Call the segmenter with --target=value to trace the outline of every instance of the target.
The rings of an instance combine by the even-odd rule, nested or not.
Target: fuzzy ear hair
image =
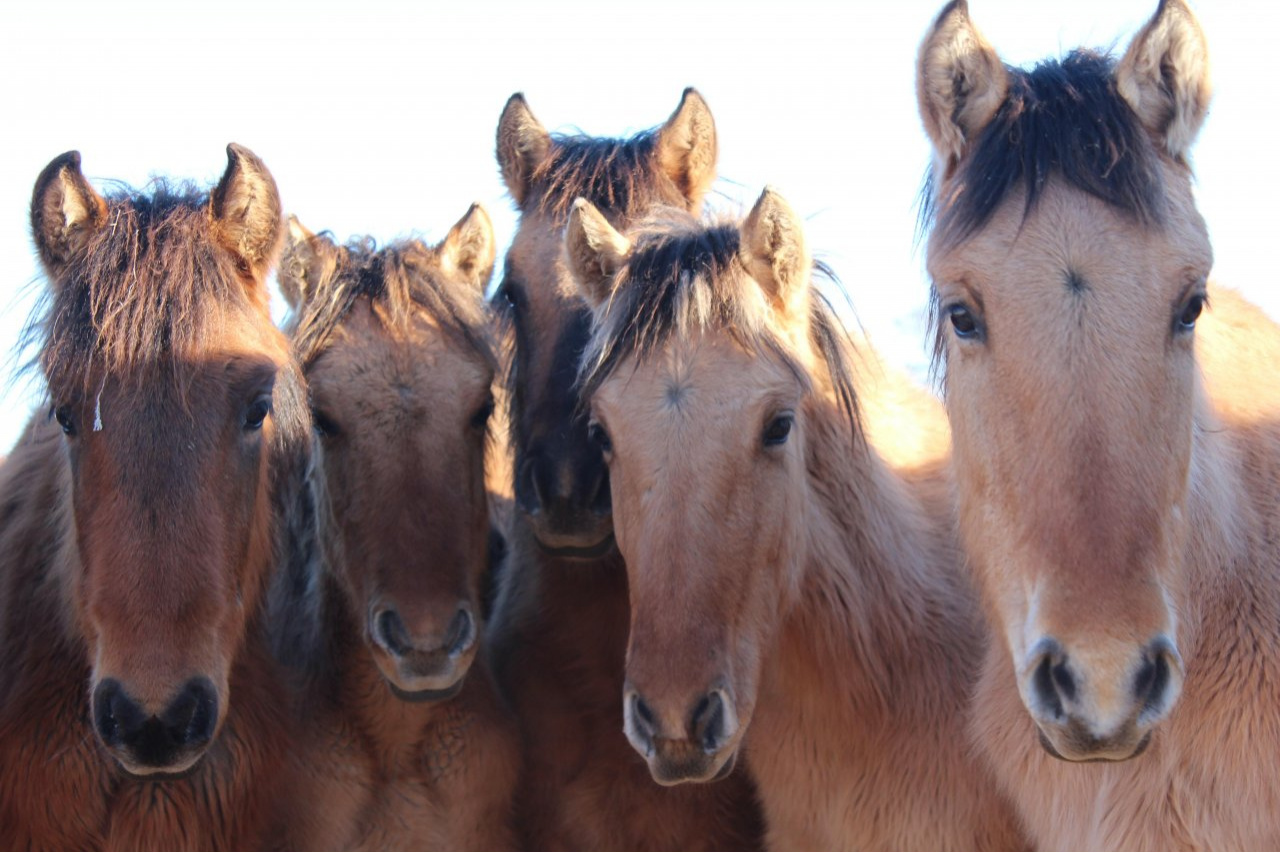
[[[34,187],[30,213],[34,240],[42,262],[54,286],[76,253],[84,249],[94,231],[107,221],[107,203],[95,192],[81,172],[81,157],[79,151],[69,151],[52,160],[40,173]]]
[[[288,219],[285,245],[277,277],[281,292],[292,311],[298,311],[313,294],[319,277],[319,259],[313,242],[317,238],[293,214]]]
[[[766,187],[742,226],[740,253],[746,269],[759,284],[775,308],[786,318],[806,317],[812,260],[808,251],[801,220],[783,197],[770,187]]]
[[[273,178],[261,160],[251,150],[232,142],[227,147],[228,164],[225,173],[211,194],[210,209],[220,241],[238,257],[255,278],[261,278],[276,259],[283,234],[283,217],[278,189]]]
[[[497,130],[497,156],[503,179],[517,206],[523,206],[528,194],[536,168],[546,159],[550,151],[551,140],[548,132],[532,113],[522,93],[514,93],[508,101],[502,113]]]
[[[656,150],[660,167],[681,191],[689,202],[690,210],[695,212],[715,179],[718,151],[715,124],[710,110],[702,96],[690,86],[684,90],[679,106],[658,132]]]
[[[1183,0],[1161,0],[1156,12],[1131,43],[1115,72],[1117,90],[1138,116],[1146,128],[1173,158],[1184,161],[1207,115],[1211,96],[1207,43],[1203,32],[1194,15]]]
[[[954,0],[942,10],[920,48],[917,65],[917,95],[920,114],[943,175],[949,174],[963,154],[967,146],[991,120],[1007,95],[1010,77],[1002,61],[971,21],[966,0]]]
[[[631,242],[611,226],[599,210],[586,199],[579,198],[574,202],[565,231],[565,247],[569,270],[586,302],[594,309],[607,302],[612,292],[614,274],[623,266],[631,248]]]
[[[439,246],[441,262],[446,272],[458,274],[464,281],[483,293],[489,284],[495,263],[496,249],[493,228],[490,218],[481,204],[473,203],[467,212],[451,229]]]

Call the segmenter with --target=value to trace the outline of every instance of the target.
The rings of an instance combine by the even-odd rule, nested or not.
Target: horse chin
[[[1040,744],[1045,751],[1054,758],[1071,763],[1116,763],[1131,760],[1143,754],[1150,745],[1152,733],[1148,732],[1140,738],[1134,746],[1092,743],[1088,749],[1081,749],[1065,744],[1059,745],[1037,724],[1037,733]]]

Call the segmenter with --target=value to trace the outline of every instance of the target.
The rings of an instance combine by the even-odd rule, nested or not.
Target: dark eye
[[[243,419],[243,427],[245,431],[255,431],[261,428],[265,419],[272,409],[272,401],[270,395],[257,398],[246,410]]]
[[[763,434],[763,442],[765,446],[779,446],[786,443],[794,422],[794,415],[790,413],[783,413],[773,418],[766,427]]]
[[[962,304],[954,304],[947,309],[949,319],[958,337],[965,339],[977,338],[980,333],[980,328],[977,320],[968,307]]]
[[[500,307],[507,307],[514,310],[518,309],[522,300],[520,291],[518,286],[512,283],[510,279],[505,278],[495,294],[495,299],[500,300]]]
[[[60,406],[54,410],[53,415],[65,434],[69,436],[74,436],[77,432],[75,423],[70,406]]]
[[[316,431],[323,437],[333,437],[339,434],[340,430],[336,423],[327,415],[322,411],[313,407],[312,412],[313,425]]]
[[[1176,325],[1176,331],[1188,332],[1194,329],[1196,322],[1203,310],[1207,301],[1206,295],[1196,294],[1189,299],[1182,309],[1177,318]]]
[[[588,427],[588,437],[590,441],[598,446],[604,454],[611,453],[613,448],[611,440],[606,430],[598,422],[593,420]]]
[[[482,405],[475,412],[472,417],[470,423],[473,428],[477,430],[484,430],[495,409],[495,401],[491,394]]]

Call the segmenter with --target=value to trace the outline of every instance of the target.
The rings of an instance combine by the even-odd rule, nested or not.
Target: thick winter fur
[[[294,305],[293,338],[307,375],[319,446],[315,476],[324,566],[319,576],[299,585],[292,606],[316,613],[326,639],[324,659],[299,662],[313,671],[369,752],[371,803],[360,819],[357,845],[374,849],[488,850],[513,848],[512,800],[519,760],[517,725],[498,696],[483,654],[478,654],[481,576],[486,568],[489,524],[483,477],[495,363],[483,293],[493,269],[493,228],[483,209],[475,205],[437,247],[410,240],[377,249],[368,240],[337,246],[327,236],[311,234],[293,220],[280,283]],[[395,654],[375,638],[377,616],[388,609],[396,613],[405,633]],[[451,656],[438,653],[464,610],[473,622],[476,639]],[[414,670],[433,655],[446,658],[442,672]]]
[[[1009,133],[962,127],[957,167],[934,176],[937,224],[928,244],[947,405],[953,428],[962,535],[984,597],[993,633],[976,699],[975,732],[1038,845],[1050,849],[1266,849],[1280,844],[1280,805],[1271,757],[1280,745],[1280,550],[1274,546],[1280,523],[1280,328],[1237,295],[1206,283],[1213,260],[1206,229],[1194,205],[1187,151],[1208,110],[1208,83],[1203,34],[1182,0],[1165,0],[1116,64],[1083,52],[1031,72],[1005,71],[1016,80],[992,125],[1020,98],[1041,127],[1077,124],[1084,151],[1043,151],[1033,183],[1010,174]],[[927,81],[955,72],[936,49],[954,27],[974,31],[961,4],[945,10],[921,51],[921,101],[929,102]],[[984,158],[984,179],[1008,191],[974,205],[973,160]],[[926,109],[926,124],[939,154],[954,149],[953,134],[938,133]]]
[[[520,95],[512,96],[499,123],[497,147],[502,174],[522,213],[495,302],[510,351],[508,382],[516,500],[509,555],[491,629],[496,672],[522,722],[525,750],[517,812],[523,841],[537,849],[749,849],[760,844],[761,824],[749,781],[741,772],[715,787],[669,789],[657,786],[623,735],[622,697],[628,617],[627,573],[613,545],[607,476],[599,448],[588,435],[576,383],[578,360],[587,341],[588,315],[564,266],[562,233],[574,200],[585,195],[619,226],[636,221],[656,203],[695,211],[714,177],[716,139],[710,112],[697,92],[688,90],[666,125],[625,141],[548,135]],[[534,476],[551,485],[535,491]]]

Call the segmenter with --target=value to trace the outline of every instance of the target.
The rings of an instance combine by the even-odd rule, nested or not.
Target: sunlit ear
[[[944,175],[949,174],[964,153],[967,145],[986,127],[1006,97],[1009,84],[1008,72],[997,54],[971,22],[966,0],[953,0],[939,15],[919,50],[917,69],[917,97],[922,120],[935,152],[936,159]]]
[[[585,199],[580,198],[575,201],[566,227],[565,246],[569,270],[578,286],[579,292],[591,307],[595,308],[606,302],[611,294],[614,274],[623,266],[632,244],[610,224],[595,206]]]
[[[488,286],[493,270],[496,252],[495,241],[492,223],[485,209],[478,203],[473,203],[467,212],[452,228],[439,247],[441,261],[446,273],[454,273],[483,293]]]
[[[522,93],[515,93],[508,101],[501,116],[497,132],[497,157],[505,184],[518,205],[523,205],[529,191],[534,173],[550,153],[551,136],[532,113]]]
[[[227,147],[228,164],[225,173],[211,195],[211,211],[219,239],[241,262],[245,270],[260,280],[276,258],[284,231],[281,204],[275,181],[261,160],[247,148],[231,142]]]
[[[34,240],[41,259],[55,287],[73,256],[85,247],[94,231],[105,223],[107,216],[107,203],[94,191],[81,172],[79,151],[69,151],[56,158],[43,169],[35,184],[31,205],[31,221]]]
[[[715,179],[718,149],[715,125],[711,112],[704,99],[693,87],[685,89],[679,106],[658,132],[656,149],[659,165],[689,201],[691,212],[696,210]]]
[[[808,250],[801,221],[789,204],[774,189],[766,187],[742,226],[741,256],[746,269],[758,283],[776,309],[785,317],[796,318],[807,316],[807,308],[812,260]]]
[[[1117,90],[1139,117],[1145,126],[1174,158],[1184,160],[1207,115],[1211,96],[1207,47],[1205,36],[1195,17],[1183,0],[1162,0],[1154,16],[1135,37],[1116,69]]]
[[[319,259],[313,243],[315,235],[302,225],[295,216],[289,215],[285,246],[277,277],[281,291],[291,309],[298,310],[312,295],[319,278]]]

